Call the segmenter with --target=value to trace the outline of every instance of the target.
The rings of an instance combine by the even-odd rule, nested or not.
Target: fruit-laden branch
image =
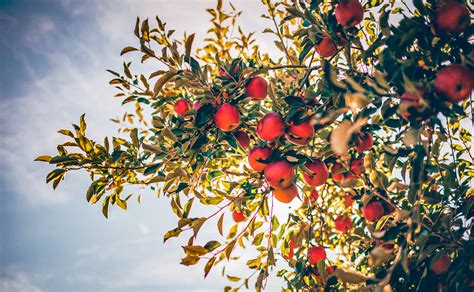
[[[130,195],[123,198],[124,187],[130,184],[147,186],[169,200],[171,208],[178,218],[177,227],[165,233],[164,240],[189,234],[182,264],[193,265],[205,258],[204,273],[206,277],[218,263],[224,266],[223,275],[240,287],[248,287],[249,278],[256,274],[255,288],[261,290],[271,273],[284,278],[289,290],[412,290],[431,291],[469,287],[472,274],[469,254],[472,241],[473,190],[472,135],[466,122],[472,115],[473,68],[471,11],[464,1],[414,1],[408,5],[403,1],[365,1],[363,6],[358,0],[322,1],[262,1],[269,12],[263,15],[274,27],[263,31],[271,34],[280,53],[279,59],[273,59],[258,47],[253,33],[246,33],[235,23],[240,13],[233,5],[228,8],[219,0],[215,8],[207,10],[211,16],[211,26],[202,48],[193,49],[194,33],[178,40],[158,17],[151,29],[148,19],[136,22],[137,47],[126,47],[121,54],[139,53],[143,62],[159,60],[161,66],[147,77],[133,72],[131,63],[123,63],[123,74],[110,71],[124,106],[135,104],[134,112],[115,120],[130,137],[115,137],[100,144],[87,137],[84,116],[72,131],[60,130],[70,140],[58,146],[58,155],[37,157],[57,167],[46,178],[56,188],[69,170],[85,169],[93,179],[85,197],[93,204],[102,201],[102,211],[107,217],[110,204],[126,209]],[[238,248],[254,247],[256,253],[246,264],[255,271],[244,279],[225,272],[226,261],[236,260]],[[202,227],[208,228],[212,218],[216,218],[218,234],[205,244],[199,234]],[[216,206],[217,210],[197,216],[196,204]],[[230,213],[234,224],[225,231],[225,215]],[[278,204],[291,204],[289,209],[279,208]]]

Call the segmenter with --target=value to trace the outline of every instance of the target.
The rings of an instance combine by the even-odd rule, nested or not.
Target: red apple
[[[445,67],[439,72],[434,82],[434,86],[437,92],[445,96],[447,100],[454,103],[462,101],[465,99],[467,99],[472,92],[474,85],[474,74],[466,67],[462,65],[453,64]]]
[[[463,31],[470,23],[470,12],[466,5],[452,1],[454,2],[449,2],[443,5],[437,10],[435,18],[435,22],[438,28],[443,31],[450,34],[459,33]]]
[[[246,91],[247,96],[254,100],[261,100],[265,99],[267,95],[268,85],[267,81],[264,78],[257,76],[251,79],[247,84],[245,89]]]
[[[298,190],[295,184],[293,184],[288,187],[283,189],[275,188],[273,191],[273,196],[279,201],[283,203],[290,203],[298,194]]]
[[[336,53],[337,49],[337,47],[332,38],[328,36],[324,36],[318,45],[315,46],[316,52],[322,57],[330,57]]]
[[[347,233],[351,227],[352,223],[352,221],[349,216],[343,215],[339,215],[334,222],[337,230],[343,232],[343,233]]]
[[[362,133],[358,135],[355,141],[355,150],[361,153],[369,149],[373,146],[373,138],[371,133]]]
[[[333,164],[331,168],[331,173],[332,177],[335,182],[341,182],[344,177],[343,167],[342,164],[336,162],[336,163]]]
[[[289,126],[287,132],[286,136],[289,141],[295,144],[300,145],[306,145],[310,142],[313,137],[315,133],[314,128],[308,121],[306,121],[298,125],[293,124]]]
[[[362,213],[365,218],[368,222],[373,222],[379,220],[384,214],[384,209],[381,203],[377,201],[374,201],[361,208]]]
[[[311,186],[319,186],[323,184],[327,181],[329,174],[328,170],[324,162],[318,159],[315,159],[315,160],[305,163],[305,167],[312,171],[314,173],[303,173],[303,177],[306,183]]]
[[[180,98],[182,99],[178,99],[174,105],[174,110],[177,114],[182,115],[183,115],[190,109],[190,105],[188,100],[184,98]]]
[[[223,131],[228,132],[233,130],[239,126],[240,122],[240,114],[238,110],[235,106],[228,103],[225,103],[218,108],[214,116],[214,121],[217,127]]]
[[[273,162],[267,165],[267,166],[264,170],[265,177],[270,186],[274,188],[280,189],[284,189],[289,187],[292,185],[295,174],[294,169],[291,164],[286,161],[276,161],[278,162]]]
[[[243,131],[237,131],[233,133],[233,134],[237,141],[242,147],[243,148],[248,148],[248,147],[250,144],[250,138],[247,133],[246,133]]]
[[[352,195],[350,193],[346,193],[344,197],[344,205],[346,209],[350,207],[350,205],[351,207],[354,201]]]
[[[341,0],[339,4],[336,7],[335,12],[335,16],[338,23],[347,28],[355,26],[363,20],[364,12],[363,8],[360,2],[356,0]]]
[[[362,175],[365,171],[364,164],[364,159],[362,158],[357,158],[359,159],[354,159],[351,164],[351,169],[354,174],[358,176]]]
[[[318,199],[319,195],[317,190],[315,189],[313,189],[310,194],[308,200],[308,197],[306,197],[305,196],[304,201],[306,204],[309,200],[313,201],[316,201]]]
[[[445,254],[434,262],[432,263],[431,268],[435,274],[440,275],[445,273],[449,270],[451,263],[451,261],[448,255],[446,254]]]
[[[251,150],[249,155],[248,157],[248,161],[251,167],[255,170],[259,172],[261,172],[266,168],[268,164],[261,161],[263,160],[267,160],[271,157],[272,153],[271,149],[264,147],[262,147],[258,146]]]
[[[320,260],[323,260],[323,262],[326,258],[326,253],[324,248],[319,246],[314,246],[316,247],[311,247],[308,251],[309,260],[310,264],[316,265]]]
[[[285,134],[285,123],[283,119],[280,114],[271,112],[273,113],[267,113],[264,117],[260,119],[257,125],[257,134],[261,140],[270,142]]]
[[[246,218],[243,212],[233,211],[233,214],[232,215],[235,222],[238,223],[246,220]]]

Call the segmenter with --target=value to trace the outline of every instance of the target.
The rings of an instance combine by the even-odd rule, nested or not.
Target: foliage
[[[70,139],[57,147],[57,156],[41,156],[36,159],[57,166],[46,178],[56,188],[67,172],[80,169],[89,172],[92,181],[85,198],[92,204],[101,203],[103,213],[107,218],[111,204],[126,210],[132,195],[123,196],[124,188],[130,185],[147,186],[170,201],[171,208],[179,219],[176,227],[164,234],[164,240],[179,236],[190,236],[181,263],[189,266],[205,260],[205,276],[217,264],[236,259],[237,247],[252,247],[258,254],[246,264],[254,273],[244,278],[224,274],[239,287],[248,286],[252,278],[258,291],[265,285],[267,277],[272,271],[287,281],[287,290],[313,290],[374,289],[378,291],[439,290],[468,291],[473,279],[474,266],[472,232],[473,197],[472,102],[469,98],[459,103],[450,102],[432,87],[438,72],[447,64],[462,64],[472,71],[473,63],[472,41],[473,25],[468,26],[463,33],[452,35],[437,31],[434,21],[435,13],[442,4],[435,1],[364,1],[364,19],[359,26],[344,27],[336,21],[334,1],[279,1],[261,0],[268,12],[262,16],[270,25],[264,32],[273,35],[281,57],[276,59],[260,51],[252,33],[246,34],[236,22],[240,13],[231,3],[229,9],[219,0],[215,8],[207,10],[213,19],[204,46],[193,53],[194,33],[175,40],[173,31],[156,16],[154,27],[149,19],[136,20],[135,30],[138,46],[124,48],[121,54],[139,53],[143,62],[157,62],[160,69],[148,76],[132,72],[131,63],[124,63],[123,74],[108,70],[114,76],[111,80],[124,104],[135,104],[135,113],[125,113],[121,122],[131,124],[120,130],[129,134],[130,138],[105,138],[103,144],[87,139],[84,115],[73,129],[58,131]],[[262,163],[285,160],[295,168],[299,197],[286,218],[275,217],[273,190],[264,179],[264,174],[252,170],[247,163],[248,149],[239,143],[235,132],[223,132],[212,121],[217,108],[223,102],[235,105],[240,113],[240,130],[249,134],[252,147],[266,146],[272,149],[272,156]],[[298,125],[308,120],[316,131],[308,145],[296,145],[283,136],[272,142],[261,141],[257,135],[257,122],[268,112],[280,113],[287,125]],[[306,165],[312,159],[319,159],[329,166],[342,165],[322,186],[310,187],[303,179],[303,174],[314,174]],[[269,81],[268,98],[260,101],[249,98],[244,88],[257,75]],[[200,242],[198,236],[201,227],[214,228],[207,222],[217,218],[217,228],[222,237],[208,242]],[[328,58],[319,57],[315,49],[328,36],[337,46],[337,50]],[[323,246],[331,258],[311,264],[307,251],[314,246]],[[246,219],[223,231],[224,213],[240,211]],[[447,254],[452,262],[447,273],[439,275],[432,272],[432,265]],[[383,215],[370,223],[365,208],[373,202],[381,203]],[[353,220],[348,232],[342,233],[335,228],[335,220],[341,214]],[[412,104],[403,112],[403,94],[417,94],[422,87],[424,92],[416,105]],[[372,135],[375,145],[364,152],[357,151],[354,146],[365,135]],[[179,115],[173,111],[174,102],[183,98],[196,106]],[[195,218],[192,211],[195,204],[208,205],[209,216]],[[363,171],[358,175],[350,165],[357,159],[363,159]],[[309,196],[315,188],[320,195],[316,200]],[[337,173],[348,179],[334,179]]]

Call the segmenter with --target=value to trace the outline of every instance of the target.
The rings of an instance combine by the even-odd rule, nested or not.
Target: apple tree
[[[471,13],[472,9],[466,1],[297,0],[261,0],[267,11],[261,18],[269,25],[263,32],[275,39],[272,55],[261,50],[253,33],[244,32],[238,24],[239,11],[232,4],[217,0],[217,6],[208,10],[211,26],[201,48],[193,49],[194,33],[178,39],[161,19],[137,19],[134,32],[138,42],[122,49],[121,55],[138,54],[142,63],[156,64],[156,71],[146,76],[134,70],[131,62],[124,62],[122,73],[109,70],[123,105],[131,110],[115,121],[121,125],[118,136],[98,142],[87,137],[85,116],[70,130],[59,130],[68,140],[57,147],[56,156],[43,155],[37,158],[56,167],[46,178],[55,189],[69,171],[80,170],[90,173],[91,183],[86,192],[87,203],[100,205],[106,218],[112,205],[126,210],[133,196],[125,194],[130,186],[140,186],[168,201],[177,218],[177,226],[164,235],[165,242],[177,236],[189,238],[180,263],[188,266],[203,262],[205,277],[215,267],[236,259],[244,248],[252,249],[255,256],[247,261],[249,275],[225,275],[232,284],[225,291],[253,285],[260,291],[271,272],[286,280],[284,290],[471,291],[474,284],[474,248],[472,222],[474,199],[472,133],[473,128],[472,91],[474,87]],[[201,228],[217,229],[220,236],[204,243],[199,235]],[[285,216],[277,216],[273,210],[277,204],[292,204]],[[198,204],[208,215],[196,216],[194,210]],[[229,230],[223,229],[224,221],[236,221]]]

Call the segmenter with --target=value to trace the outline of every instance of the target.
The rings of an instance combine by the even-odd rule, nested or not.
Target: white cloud
[[[39,292],[43,290],[33,284],[27,274],[20,272],[12,272],[10,271],[5,273],[0,274],[0,291],[7,292]]]

